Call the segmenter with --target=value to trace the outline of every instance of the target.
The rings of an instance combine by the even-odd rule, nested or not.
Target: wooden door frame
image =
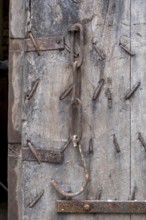
[[[21,94],[22,88],[23,68],[24,64],[23,62],[24,56],[23,44],[25,37],[25,8],[26,1],[20,0],[10,0],[9,7],[9,95],[8,100],[9,104],[8,111],[8,220],[20,220],[22,215],[22,191],[21,193],[22,186],[21,171],[22,173],[21,146],[21,108],[22,98]]]

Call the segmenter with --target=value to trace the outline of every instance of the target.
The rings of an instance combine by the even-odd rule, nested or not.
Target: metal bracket
[[[77,213],[75,214],[83,213],[92,214],[90,213],[113,214],[145,214],[146,212],[146,201],[111,201],[113,200],[109,201],[89,200],[71,200],[73,201],[65,200],[57,200],[56,204],[57,212],[60,213]]]
[[[58,150],[50,150],[38,148],[35,148],[35,150],[36,150],[39,157],[40,162],[55,163],[62,163],[64,158],[64,156],[62,152]],[[23,147],[22,150],[22,160],[25,161],[37,161],[37,160],[35,156],[30,149],[31,148],[25,147]]]
[[[35,41],[37,45],[39,51],[44,51],[53,50],[64,49],[65,47],[64,41],[64,37],[60,36],[56,37],[47,37],[35,38]],[[28,52],[37,51],[37,50],[34,44],[30,38],[29,38],[25,40],[26,44],[26,49],[25,47],[26,52]]]

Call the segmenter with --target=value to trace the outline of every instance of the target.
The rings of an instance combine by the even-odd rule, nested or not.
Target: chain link
[[[79,191],[74,193],[70,193],[62,191],[58,185],[58,184],[54,178],[51,182],[54,187],[58,193],[62,194],[64,196],[69,197],[73,197],[81,194],[86,188],[90,179],[90,178],[86,165],[80,142],[82,137],[82,104],[80,96],[81,96],[81,66],[83,62],[83,45],[84,41],[83,36],[83,28],[81,24],[77,23],[73,25],[72,26],[69,31],[71,32],[71,44],[70,57],[73,75],[73,83],[72,96],[70,106],[70,121],[69,126],[70,138],[72,142],[74,147],[78,147],[78,151],[80,155],[83,165],[84,170],[84,174],[86,181],[84,185]],[[79,47],[79,57],[77,58],[74,56],[75,52],[75,35],[79,33],[80,42]]]
[[[72,140],[74,148],[75,147],[77,147],[81,139],[82,135],[82,105],[80,97],[81,89],[81,66],[83,62],[83,28],[81,24],[77,23],[73,25],[70,30],[71,34],[71,63],[73,71],[73,86],[72,97],[70,107],[71,120],[70,127],[70,136]],[[75,41],[76,31],[77,33],[79,32],[80,37],[79,56],[76,60],[74,56],[75,50]]]

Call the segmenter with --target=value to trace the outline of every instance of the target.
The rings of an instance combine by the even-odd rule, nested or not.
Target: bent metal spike
[[[87,169],[82,150],[80,142],[81,142],[82,134],[82,103],[80,98],[81,88],[81,66],[83,62],[83,46],[84,42],[83,35],[83,28],[81,24],[77,23],[73,25],[72,26],[69,31],[70,31],[71,35],[71,47],[70,56],[73,74],[73,75],[72,98],[70,104],[70,124],[69,128],[70,132],[70,139],[74,147],[77,148],[81,158],[83,164],[85,179],[86,181],[83,187],[78,191],[73,193],[71,192],[65,192],[61,190],[58,184],[55,179],[51,179],[51,183],[56,190],[57,192],[66,197],[74,197],[80,195],[86,188],[90,179],[90,177]],[[80,42],[79,43],[79,55],[78,59],[75,59],[75,36],[79,33]]]

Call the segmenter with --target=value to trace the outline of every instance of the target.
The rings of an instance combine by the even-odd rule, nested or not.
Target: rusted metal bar
[[[120,43],[119,46],[126,52],[131,56],[135,56],[135,53],[134,53],[124,46],[124,45]]]
[[[43,196],[44,192],[44,190],[43,190],[39,193],[40,194],[36,196],[33,200],[33,201],[28,204],[27,207],[31,208],[35,206],[41,198]]]
[[[141,143],[145,150],[146,152],[146,143],[140,132],[138,134],[138,139]]]
[[[31,90],[28,95],[26,95],[25,99],[28,100],[30,100],[33,96],[35,92],[37,89],[38,85],[40,81],[40,79],[37,79],[34,83],[34,84]]]
[[[51,150],[39,148],[35,148],[36,152],[37,150],[37,155],[39,155],[39,160],[40,162],[53,163],[57,163],[59,164],[63,162],[64,156],[61,150]],[[25,161],[35,161],[37,160],[35,156],[32,152],[28,147],[23,147],[22,150],[22,160]]]
[[[73,88],[73,84],[72,84],[60,95],[59,100],[63,100],[64,99],[69,95]]]
[[[130,91],[129,89],[125,96],[125,100],[127,100],[131,98],[137,90],[139,87],[141,83],[139,82],[137,82],[132,88]]]
[[[96,100],[98,98],[102,88],[104,84],[104,79],[101,79],[99,82],[99,83],[96,89],[95,90],[94,94],[93,95],[92,100]]]
[[[59,36],[57,37],[47,37],[35,38],[35,42],[37,45],[37,49],[36,47],[32,41],[32,40],[28,38],[28,39],[25,40],[26,46],[26,52],[30,52],[37,51],[39,48],[39,52],[42,51],[57,50],[66,48],[65,47],[64,42],[64,38],[63,36]]]
[[[70,201],[64,200],[57,200],[56,203],[56,208],[58,213],[74,213],[76,214],[85,213],[89,214],[93,213],[97,213],[106,214],[104,213],[111,214],[146,214],[146,201],[124,201],[112,200],[108,201],[90,200],[74,200]]]

